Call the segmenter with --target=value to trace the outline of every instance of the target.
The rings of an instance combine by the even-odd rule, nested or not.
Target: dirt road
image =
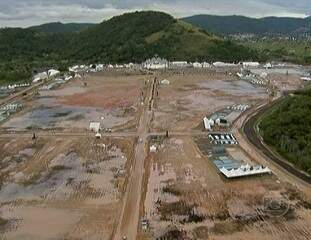
[[[145,104],[142,113],[139,123],[138,130],[138,142],[136,146],[134,160],[131,171],[130,176],[129,182],[124,199],[124,202],[120,218],[116,232],[114,238],[115,240],[122,239],[125,235],[128,240],[132,240],[136,239],[138,226],[139,222],[139,217],[140,203],[142,195],[142,188],[144,172],[144,161],[147,157],[146,144],[147,146],[148,131],[152,115],[152,105],[151,107],[154,92],[155,78],[147,89],[147,94],[146,98],[150,104]]]

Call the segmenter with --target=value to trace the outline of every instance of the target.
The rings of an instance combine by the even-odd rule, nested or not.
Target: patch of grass
[[[211,232],[218,235],[226,235],[231,234],[237,232],[239,232],[243,230],[243,224],[239,222],[233,222],[229,221],[227,222],[221,222],[215,223],[214,227],[211,228]]]
[[[208,239],[209,233],[208,227],[204,226],[198,226],[200,227],[196,227],[193,231],[193,234],[195,239]]]
[[[8,220],[1,217],[0,218],[0,227],[4,227],[8,222]]]

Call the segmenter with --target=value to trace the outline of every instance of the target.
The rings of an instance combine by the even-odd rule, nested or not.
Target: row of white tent
[[[28,83],[19,83],[21,84],[16,84],[5,86],[0,87],[0,90],[14,90],[16,88],[28,87],[31,85]]]
[[[51,69],[46,72],[42,72],[35,75],[33,79],[33,83],[36,83],[49,78],[51,77],[55,77],[59,75],[60,75],[60,71],[59,70]]]
[[[14,103],[10,104],[4,106],[0,108],[1,111],[15,111],[21,108],[22,108],[22,104]]]
[[[70,67],[69,68],[69,72],[77,73],[82,72],[98,72],[102,71],[106,68],[111,69],[118,69],[129,68],[133,68],[138,64],[131,63],[127,63],[129,64],[106,64],[108,65],[102,64],[92,64],[88,66],[86,65],[77,65]]]

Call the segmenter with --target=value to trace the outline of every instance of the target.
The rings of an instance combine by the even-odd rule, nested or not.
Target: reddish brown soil
[[[135,86],[129,86],[125,88],[116,89],[115,87],[111,86],[106,86],[104,87],[100,87],[96,89],[93,89],[84,93],[81,93],[68,96],[65,96],[60,99],[60,102],[67,105],[79,106],[94,107],[99,107],[108,109],[117,108],[127,107],[132,106],[136,99],[139,93],[139,89]]]

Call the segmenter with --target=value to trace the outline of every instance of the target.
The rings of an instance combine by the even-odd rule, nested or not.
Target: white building
[[[214,120],[210,119],[209,119],[206,117],[204,117],[203,121],[205,129],[205,130],[210,131],[212,130],[212,128],[215,124]]]
[[[100,130],[100,122],[90,122],[90,124],[89,129],[94,132],[98,133]]]
[[[233,169],[229,170],[223,167],[224,168],[219,169],[221,173],[227,177],[228,178],[234,178],[248,176],[263,174],[270,174],[271,172],[271,171],[268,167],[260,166],[251,166],[247,164],[245,165],[243,165],[236,169]]]
[[[263,67],[266,69],[271,69],[273,67],[271,63],[266,63]]]
[[[214,62],[213,65],[215,67],[220,67],[218,68],[225,67],[236,67],[237,65],[233,63],[229,63],[219,62]]]
[[[227,119],[226,119],[222,117],[218,118],[217,118],[215,122],[218,126],[223,127],[228,127],[230,125]]]
[[[157,150],[157,146],[156,145],[152,145],[151,147],[150,145],[150,151],[151,153],[155,153]]]
[[[191,66],[191,65],[187,63],[189,62],[184,61],[174,61],[170,63],[170,67],[173,68],[185,68]]]
[[[143,68],[152,70],[165,69],[169,67],[169,62],[165,59],[161,58],[157,56],[154,57],[145,61],[142,65]]]
[[[253,68],[257,68],[261,65],[260,64],[259,62],[244,62],[242,63],[243,67],[248,68],[246,67]]]

